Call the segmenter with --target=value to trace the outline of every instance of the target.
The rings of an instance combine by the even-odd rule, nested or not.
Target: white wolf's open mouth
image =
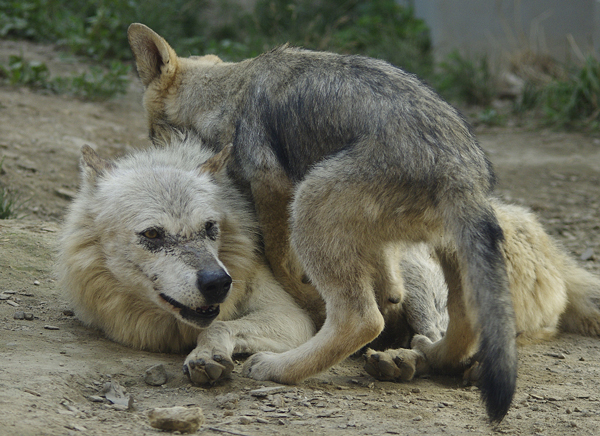
[[[205,322],[213,319],[219,315],[220,311],[220,305],[215,305],[203,306],[195,308],[188,307],[161,292],[160,296],[163,300],[175,308],[180,310],[181,317],[192,322],[200,322],[205,323]]]

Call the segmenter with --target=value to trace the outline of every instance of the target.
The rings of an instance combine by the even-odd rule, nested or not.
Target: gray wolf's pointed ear
[[[163,38],[145,25],[138,23],[134,23],[129,26],[127,34],[129,43],[134,56],[138,72],[143,85],[146,87],[155,79],[162,75],[171,75],[176,71],[177,61],[177,56],[175,52]]]
[[[93,183],[97,178],[99,176],[114,168],[115,166],[113,162],[102,158],[88,145],[84,145],[81,150],[82,155],[80,164],[82,171],[84,180]]]
[[[222,174],[231,158],[233,154],[233,144],[228,144],[218,153],[212,157],[202,164],[199,168],[200,173],[207,173],[211,175],[216,176]]]

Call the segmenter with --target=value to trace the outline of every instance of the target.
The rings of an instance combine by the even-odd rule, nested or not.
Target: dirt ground
[[[79,148],[87,142],[104,155],[115,156],[147,144],[140,85],[134,80],[128,95],[105,103],[82,102],[68,97],[41,94],[26,89],[0,87],[0,158],[5,157],[0,182],[22,192],[29,199],[24,219],[0,221],[0,435],[154,435],[160,431],[151,428],[145,415],[150,408],[193,405],[202,406],[207,421],[198,433],[210,435],[321,434],[332,435],[439,434],[596,435],[600,426],[600,340],[565,334],[552,342],[520,348],[518,387],[514,404],[502,424],[493,428],[487,423],[477,388],[462,386],[460,379],[445,377],[420,378],[410,383],[377,382],[363,372],[361,358],[350,358],[328,371],[297,386],[283,386],[263,397],[252,390],[277,384],[252,381],[241,376],[238,365],[230,382],[206,389],[191,386],[182,373],[183,356],[138,352],[108,341],[98,332],[82,326],[69,310],[54,279],[53,252],[62,217],[77,187]],[[529,206],[537,212],[545,226],[585,268],[600,274],[600,140],[584,134],[502,128],[478,132],[481,143],[496,166],[500,181],[499,194],[508,201]],[[47,46],[0,41],[0,61],[5,62],[10,54],[23,54],[28,60],[44,60],[54,73],[79,69],[80,65]],[[102,386],[108,381],[118,382],[134,400],[133,410],[123,410],[102,397]],[[146,368],[162,362],[168,374],[168,382],[158,387],[147,385],[143,378]],[[33,315],[33,319],[14,319],[20,312]]]

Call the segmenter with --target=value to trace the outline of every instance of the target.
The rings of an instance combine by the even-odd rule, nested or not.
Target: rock
[[[154,428],[173,432],[178,431],[182,433],[192,433],[197,431],[200,426],[204,424],[205,420],[201,407],[185,407],[177,406],[168,408],[158,408],[150,410],[148,414],[150,425]]]
[[[145,383],[152,386],[161,386],[167,382],[168,378],[166,371],[163,364],[158,364],[148,368],[145,372],[144,379]]]
[[[241,416],[239,422],[239,423],[243,425],[247,425],[251,424],[254,420],[252,417],[246,416]]]
[[[22,311],[18,311],[14,313],[13,318],[16,320],[23,320],[25,317],[25,313]]]
[[[279,393],[283,392],[286,388],[285,386],[275,386],[271,387],[266,387],[253,390],[250,391],[250,395],[254,397],[265,397],[272,394]]]
[[[60,328],[56,326],[49,325],[45,325],[44,328],[44,329],[49,330],[60,330]]]
[[[62,188],[56,188],[54,192],[56,195],[64,199],[69,200],[73,200],[76,196],[76,192],[73,191],[68,189]]]
[[[33,313],[24,313],[24,318],[25,320],[29,320],[30,321],[34,319],[34,317]]]
[[[224,409],[231,410],[236,409],[239,401],[239,395],[232,393],[227,393],[229,394],[220,395],[215,398],[216,403],[219,408]]]
[[[134,407],[134,400],[132,396],[126,396],[125,392],[123,388],[117,381],[111,381],[104,384],[102,392],[105,398],[112,403],[112,404],[121,408],[123,408],[119,410],[132,410]]]

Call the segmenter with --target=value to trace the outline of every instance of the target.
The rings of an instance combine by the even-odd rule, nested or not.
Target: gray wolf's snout
[[[198,271],[197,276],[196,285],[205,299],[208,305],[220,304],[224,301],[231,287],[232,279],[224,270],[220,269],[219,270],[207,271]]]

